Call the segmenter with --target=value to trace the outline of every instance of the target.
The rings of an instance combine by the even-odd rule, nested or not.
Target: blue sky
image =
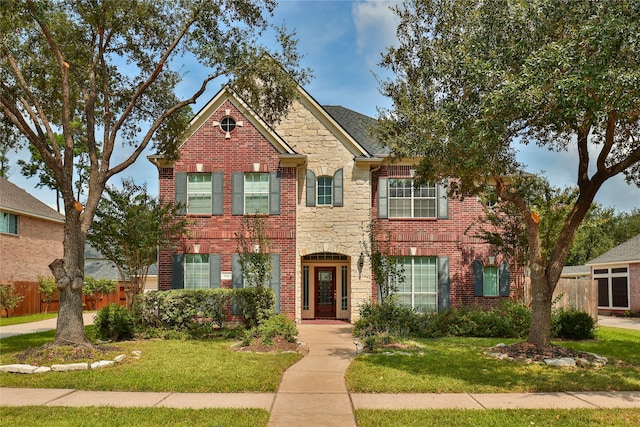
[[[395,40],[395,30],[398,22],[395,15],[389,11],[389,6],[399,2],[386,0],[353,1],[347,0],[280,0],[273,19],[275,25],[286,23],[288,30],[296,30],[300,51],[304,56],[301,64],[312,69],[314,78],[305,88],[321,105],[341,105],[372,117],[376,116],[378,107],[387,108],[391,106],[390,101],[379,93],[377,78],[385,78],[390,75],[377,65],[386,46],[393,44]],[[520,147],[519,160],[527,165],[527,172],[538,173],[543,171],[553,185],[560,187],[575,185],[577,166],[577,155],[575,150],[567,152],[549,152],[536,146]],[[603,186],[595,200],[603,205],[624,212],[640,207],[640,188],[626,184],[621,176],[616,176]],[[109,183],[118,184],[121,177],[133,177],[138,183],[146,182],[151,194],[157,195],[157,169],[144,157]],[[55,206],[55,195],[47,190],[33,188],[38,180],[22,178],[16,164],[12,163],[10,180],[51,206]],[[214,84],[194,108],[196,112],[218,91],[219,87]],[[197,79],[198,71],[192,69],[186,79]]]

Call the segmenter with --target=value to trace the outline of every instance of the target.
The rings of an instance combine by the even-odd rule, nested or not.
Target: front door
[[[316,298],[315,317],[318,318],[336,318],[336,267],[315,267]]]

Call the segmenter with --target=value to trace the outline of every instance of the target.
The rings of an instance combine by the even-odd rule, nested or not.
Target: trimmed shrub
[[[101,309],[94,318],[95,329],[97,337],[103,340],[119,341],[133,338],[135,325],[133,314],[124,307],[114,303]]]
[[[192,290],[151,291],[138,296],[135,306],[136,315],[141,324],[146,327],[150,327],[170,329],[185,329],[192,323],[206,323],[222,327],[225,317],[225,308],[230,305],[233,293],[232,289],[199,289]]]
[[[414,335],[418,332],[421,321],[422,314],[418,313],[412,309],[401,304],[395,298],[389,297],[382,303],[376,304],[369,302],[362,305],[360,309],[360,318],[354,323],[354,335],[364,338],[376,336],[391,336],[399,338],[403,338]],[[385,342],[389,339],[385,337]]]
[[[275,315],[275,295],[272,289],[264,287],[249,287],[247,288],[238,288],[233,290],[234,313],[242,316],[245,325],[248,329],[256,327],[266,320]]]
[[[294,342],[296,336],[298,332],[295,323],[282,314],[278,315],[275,315],[265,320],[256,327],[250,329],[245,332],[243,341],[243,345],[248,345],[256,338],[262,338],[263,343],[272,345],[274,337],[281,336],[289,342]]]
[[[594,332],[594,319],[586,312],[573,309],[569,310],[559,310],[558,315],[558,326],[557,336],[560,338],[579,340],[593,339],[595,335]]]

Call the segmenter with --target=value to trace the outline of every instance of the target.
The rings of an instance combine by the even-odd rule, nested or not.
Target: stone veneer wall
[[[355,166],[354,156],[301,102],[295,102],[288,117],[275,127],[276,131],[297,152],[307,155],[307,167],[316,174],[316,178],[323,175],[332,176],[338,169],[343,168],[344,207],[323,206],[307,207],[305,186],[306,174],[305,166],[298,169],[298,187],[296,233],[297,238],[296,289],[296,301],[301,301],[301,257],[318,252],[332,252],[350,256],[350,281],[349,304],[352,321],[357,318],[360,305],[371,298],[371,279],[368,263],[365,264],[362,274],[358,273],[357,262],[362,249],[371,210],[371,188],[369,167],[359,168]],[[296,317],[301,318],[301,304],[298,303]]]

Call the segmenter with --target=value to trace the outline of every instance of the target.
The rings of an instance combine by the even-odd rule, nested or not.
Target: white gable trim
[[[201,128],[214,113],[227,101],[234,105],[257,130],[277,149],[280,154],[296,154],[294,150],[263,120],[257,115],[255,111],[240,98],[236,92],[231,89],[227,84],[196,114],[196,115],[191,121],[185,133],[184,141],[179,145],[180,150],[184,144],[197,130]]]
[[[369,153],[354,139],[326,112],[318,102],[305,91],[302,87],[298,86],[299,100],[332,134],[353,154],[354,158],[363,157],[372,157]]]

